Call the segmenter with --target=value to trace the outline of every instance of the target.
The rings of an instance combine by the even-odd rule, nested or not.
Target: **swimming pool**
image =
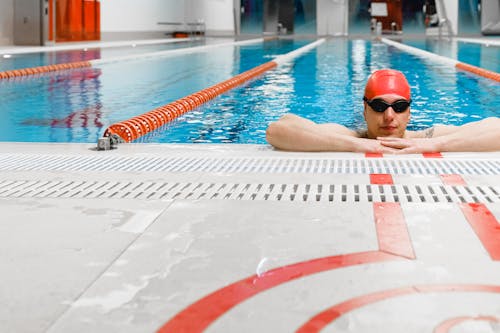
[[[410,129],[424,128],[435,122],[458,125],[490,116],[499,116],[498,106],[500,89],[499,83],[438,64],[433,64],[380,42],[368,40],[352,40],[339,38],[329,40],[291,63],[268,72],[256,80],[249,82],[182,116],[160,129],[138,140],[140,142],[211,143],[265,143],[265,129],[268,123],[289,111],[319,122],[337,122],[355,129],[363,125],[361,100],[365,81],[372,70],[384,67],[397,68],[406,74],[412,88],[414,104]],[[82,142],[95,143],[107,126],[151,110],[231,77],[270,60],[276,55],[283,54],[307,44],[312,40],[279,39],[250,45],[221,47],[215,50],[159,59],[119,62],[96,68],[67,71],[30,78],[0,80],[3,101],[0,106],[0,141],[49,142]]]

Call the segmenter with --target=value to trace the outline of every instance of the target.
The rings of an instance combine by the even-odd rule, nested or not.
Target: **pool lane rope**
[[[454,59],[438,55],[434,53],[420,49],[407,45],[384,38],[380,40],[386,44],[387,44],[409,53],[420,57],[429,60],[439,63],[447,65],[472,73],[495,81],[500,82],[500,73],[499,73],[465,63],[459,61]]]
[[[79,62],[75,62],[60,64],[48,65],[29,68],[11,70],[0,72],[0,79],[16,78],[17,77],[48,73],[58,71],[72,69],[81,68],[92,67],[91,61],[83,61]]]
[[[199,52],[208,50],[219,47],[252,44],[262,42],[264,38],[257,38],[244,41],[223,43],[198,46],[194,47],[171,50],[160,51],[141,54],[109,58],[110,59],[99,59],[84,61],[66,63],[49,65],[27,68],[11,70],[0,72],[0,79],[6,79],[27,76],[80,68],[96,67],[107,64],[126,61],[142,60],[149,58],[158,58]]]
[[[320,39],[298,49],[283,55],[278,56],[273,60],[260,65],[235,76],[229,79],[192,94],[143,114],[111,125],[105,131],[102,139],[99,139],[98,146],[98,150],[107,150],[119,142],[131,142],[149,133],[166,124],[181,115],[198,107],[224,93],[244,83],[261,75],[265,72],[269,70],[291,61],[323,43],[326,39]],[[112,142],[107,141],[106,138],[112,138]]]

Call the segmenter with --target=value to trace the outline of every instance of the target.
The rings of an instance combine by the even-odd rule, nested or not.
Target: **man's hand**
[[[352,138],[355,142],[353,152],[363,152],[380,153],[395,154],[399,152],[400,148],[389,146],[391,145],[384,145],[381,140],[377,140],[361,138]]]
[[[405,138],[383,137],[377,137],[377,142],[384,147],[388,148],[392,148],[396,154],[410,154],[414,153],[435,152],[439,151],[438,145],[435,139],[429,138]]]

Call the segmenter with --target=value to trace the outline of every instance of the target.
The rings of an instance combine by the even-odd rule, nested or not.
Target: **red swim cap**
[[[410,87],[403,73],[399,71],[390,69],[381,69],[371,74],[366,84],[364,96],[370,100],[377,96],[387,94],[395,94],[399,95],[408,100],[411,98]]]

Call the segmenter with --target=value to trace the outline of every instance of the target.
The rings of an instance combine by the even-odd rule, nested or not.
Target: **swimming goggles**
[[[374,111],[379,112],[384,112],[388,107],[392,107],[393,110],[398,113],[402,113],[408,109],[412,101],[411,98],[409,101],[402,99],[404,100],[398,100],[393,103],[392,104],[388,103],[382,99],[377,98],[375,99],[369,100],[365,97],[363,97],[363,99]]]

